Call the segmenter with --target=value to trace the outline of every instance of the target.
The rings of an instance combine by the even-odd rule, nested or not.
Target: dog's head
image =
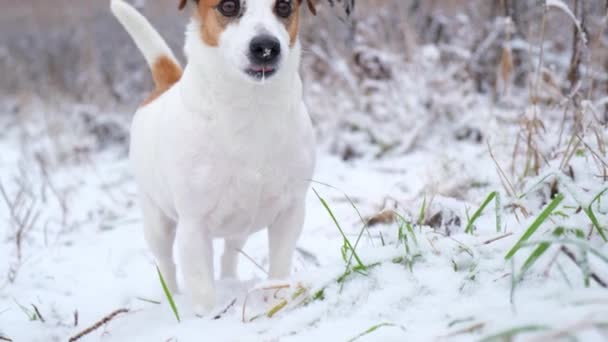
[[[211,57],[208,52],[204,54],[206,58],[217,57],[216,63],[222,63],[221,68],[235,69],[242,75],[251,80],[258,81],[270,78],[282,72],[286,65],[294,65],[293,61],[299,61],[300,49],[298,39],[298,34],[300,23],[300,7],[303,2],[307,3],[310,10],[315,13],[314,0],[192,0],[196,5],[196,15],[201,25],[197,28],[200,41],[205,51],[210,51]],[[187,0],[181,0],[180,9],[186,5]],[[197,56],[188,56],[192,58]]]

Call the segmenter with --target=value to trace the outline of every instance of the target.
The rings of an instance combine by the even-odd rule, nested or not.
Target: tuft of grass
[[[484,338],[478,341],[481,342],[493,342],[512,341],[516,336],[520,334],[541,331],[549,329],[549,327],[540,325],[528,325],[526,326],[516,327]]]
[[[343,239],[343,244],[341,248],[341,255],[346,264],[345,270],[343,274],[337,278],[337,283],[341,284],[340,292],[346,280],[352,273],[356,273],[367,276],[368,270],[381,264],[379,263],[375,263],[367,265],[363,263],[363,262],[356,252],[356,248],[363,234],[366,230],[367,226],[364,226],[358,235],[355,246],[354,247],[344,232],[328,204],[319,194],[313,187],[313,191],[330,216],[335,225],[339,231]],[[357,262],[353,267],[353,258]],[[351,200],[350,202],[354,207],[354,204]]]
[[[382,323],[373,326],[364,331],[356,336],[346,341],[348,342],[352,342],[372,333],[380,328],[385,327],[399,327],[403,330],[406,330],[403,327],[392,323]]]
[[[526,242],[536,231],[549,217],[552,213],[564,199],[564,195],[560,192],[545,208],[533,222],[520,239],[511,249],[504,258],[507,260],[511,259],[517,251],[521,248],[522,244]]]
[[[405,251],[405,255],[402,257],[396,258],[392,261],[395,263],[404,263],[409,268],[410,272],[412,271],[414,262],[422,256],[419,251],[419,247],[414,228],[411,223],[402,216],[397,213],[395,213],[400,222],[398,228],[398,241],[403,244]]]
[[[156,268],[159,278],[162,287],[165,295],[178,322],[179,324],[181,321],[180,316],[177,307],[165,281],[163,275],[157,265]]]
[[[498,192],[494,191],[494,192],[490,193],[479,208],[475,212],[472,217],[469,218],[468,223],[465,230],[465,233],[472,234],[475,221],[479,218],[485,209],[491,202],[493,200],[498,197]],[[496,208],[497,218],[497,231],[500,232],[500,220],[498,215],[499,211],[500,201],[501,200],[497,199],[496,204],[497,210]]]

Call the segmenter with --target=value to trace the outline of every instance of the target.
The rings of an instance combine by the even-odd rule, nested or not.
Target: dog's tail
[[[111,0],[111,10],[132,38],[144,56],[151,70],[156,87],[155,93],[157,97],[179,80],[182,74],[182,67],[165,41],[145,17],[134,8],[122,0]]]

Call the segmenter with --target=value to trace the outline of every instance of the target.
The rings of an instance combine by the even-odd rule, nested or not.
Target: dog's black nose
[[[253,63],[258,64],[271,64],[276,63],[280,55],[281,50],[280,43],[277,38],[269,35],[261,35],[252,39],[250,46],[250,58]]]

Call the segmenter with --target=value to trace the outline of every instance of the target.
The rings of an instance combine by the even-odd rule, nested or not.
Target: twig
[[[13,342],[13,340],[7,337],[0,335],[0,340],[3,341]]]
[[[76,341],[96,330],[113,319],[118,315],[123,313],[127,313],[131,310],[124,308],[115,311],[104,317],[93,325],[74,336],[69,339],[69,342],[73,342]]]
[[[574,263],[580,267],[580,263],[573,252],[565,246],[561,246],[561,251],[567,255]],[[601,287],[608,288],[608,284],[603,280],[595,273],[591,271],[590,276],[590,277],[598,283]]]
[[[77,327],[79,322],[79,315],[77,310],[75,310],[73,314],[74,320],[74,327]]]
[[[227,307],[215,316],[214,315],[213,320],[217,320],[221,318],[224,314],[226,314],[229,309],[233,306],[234,306],[237,300],[238,299],[234,298]]]
[[[503,239],[512,235],[514,234],[511,232],[506,234],[505,234],[494,238],[486,241],[481,244],[485,245],[490,244],[499,240]]]
[[[441,337],[446,339],[465,334],[470,334],[474,332],[478,331],[484,328],[486,324],[487,323],[481,322],[470,326],[453,332],[447,335]]]
[[[264,273],[267,275],[269,275],[268,271],[267,271],[251,257],[247,254],[241,249],[237,249],[235,250],[244,256],[259,269]]]

